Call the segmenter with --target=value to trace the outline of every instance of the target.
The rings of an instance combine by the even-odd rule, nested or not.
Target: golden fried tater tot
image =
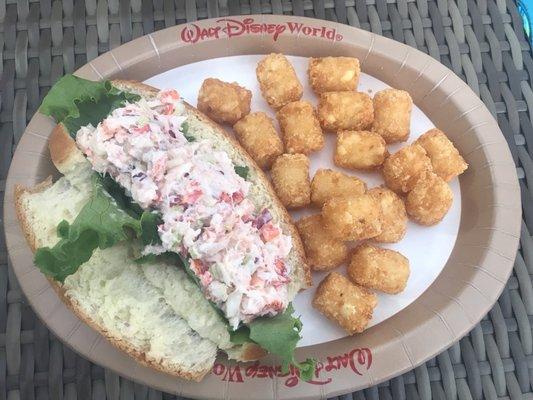
[[[368,191],[367,193],[376,199],[379,203],[381,207],[381,218],[382,232],[373,238],[374,241],[386,243],[392,243],[400,241],[404,236],[406,232],[408,220],[403,200],[394,192],[384,187],[377,187]]]
[[[261,60],[258,64],[256,70],[256,74],[260,87],[263,96],[269,105],[275,109],[278,109],[291,102],[301,99],[303,92],[303,88],[297,77],[294,68],[283,54],[276,54],[272,53]]]
[[[304,154],[283,154],[276,159],[272,166],[271,174],[274,188],[283,205],[289,208],[296,208],[305,206],[310,204],[309,160]]]
[[[276,158],[284,152],[283,144],[275,129],[272,119],[262,112],[255,112],[246,116],[237,122],[233,127],[236,136],[238,140],[245,149],[262,169],[269,169]]]
[[[434,225],[442,220],[452,205],[453,199],[453,193],[449,186],[444,180],[434,173],[430,173],[418,180],[414,187],[408,194],[406,200],[406,209],[409,216],[416,222],[422,225]]]
[[[351,335],[364,331],[372,318],[373,312],[377,304],[377,296],[373,293],[364,288],[354,284],[346,277],[335,272],[331,272],[319,285],[316,291],[312,304],[315,308],[331,320],[337,323]]]
[[[358,92],[335,92],[321,93],[318,106],[318,118],[322,127],[327,130],[331,131],[346,130],[364,130],[370,128],[373,122],[374,114],[372,100],[366,93]]]
[[[423,176],[432,169],[430,160],[427,156],[425,150],[417,144],[415,144],[404,147],[395,153],[389,156],[384,162],[382,172],[386,185],[392,190],[398,193],[407,193],[412,189],[419,178]]]
[[[318,207],[322,207],[326,201],[333,197],[346,196],[353,196],[363,194],[366,190],[366,186],[365,182],[354,176],[350,176],[330,169],[319,169],[315,174],[311,183],[311,202]]]
[[[443,132],[437,129],[431,129],[418,138],[415,143],[420,145],[426,150],[427,154],[431,161],[434,172],[447,182],[451,180],[456,176],[460,175],[467,169],[468,165],[450,140],[446,136]]]
[[[312,104],[306,101],[297,101],[288,104],[283,107],[277,112],[277,116],[280,126],[287,153],[297,153],[308,154],[312,152],[320,150],[324,145],[324,136],[314,110]]]
[[[329,270],[338,266],[344,262],[348,255],[348,250],[346,244],[342,241],[333,239],[329,233],[324,228],[320,214],[316,214],[300,219],[296,225],[302,239],[308,262],[312,269],[316,271],[322,271]]]
[[[388,154],[385,142],[381,136],[373,132],[367,131],[339,131],[337,137],[336,148],[334,158],[335,165],[346,168],[357,169],[373,169],[381,165],[384,161]]]
[[[381,233],[381,209],[378,201],[373,197],[367,194],[363,194],[358,196],[342,197],[336,197],[332,198],[326,202],[322,209],[322,216],[325,227],[331,234],[334,238],[346,241],[368,239],[376,236]]]
[[[413,102],[408,92],[402,90],[392,89],[386,89],[376,93],[373,100],[374,110],[374,120],[372,130],[382,136],[387,143],[403,142],[408,139],[410,131],[410,123],[411,111]]]
[[[366,288],[378,290],[390,294],[396,294],[401,292],[405,289],[410,272],[409,261],[405,256],[393,250],[380,248],[369,244],[364,244],[357,247],[352,255],[350,263],[347,269],[348,276],[353,282]]]
[[[236,83],[230,83],[224,82],[218,79],[208,78],[203,82],[198,95],[198,99],[197,108],[216,122],[233,124],[250,112],[250,107],[252,92],[240,86]]]
[[[346,57],[325,57],[323,58],[310,58],[308,72],[309,82],[314,92],[318,94],[326,92],[341,91],[352,91],[356,89],[359,81],[360,69],[360,64],[358,58]]]

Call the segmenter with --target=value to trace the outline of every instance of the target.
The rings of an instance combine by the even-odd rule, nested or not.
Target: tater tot
[[[245,149],[257,163],[261,168],[266,169],[270,168],[275,159],[284,152],[283,144],[275,129],[272,119],[262,112],[256,112],[248,115],[237,122],[233,127],[236,136],[238,140]]]
[[[360,69],[360,64],[358,58],[346,57],[325,57],[323,58],[310,58],[308,72],[309,82],[314,92],[318,94],[326,92],[341,91],[352,91],[356,89],[359,81]]]
[[[354,176],[350,176],[330,169],[319,169],[315,174],[311,183],[311,202],[318,207],[322,207],[326,201],[333,197],[348,196],[354,196],[362,194],[366,192],[366,186],[365,182]]]
[[[328,318],[338,324],[350,334],[360,333],[364,331],[372,318],[374,309],[377,304],[377,296],[368,290],[352,283],[348,278],[335,272],[331,272],[319,285],[317,289],[312,303],[314,307]]]
[[[347,245],[342,241],[333,239],[329,233],[324,228],[320,214],[316,214],[300,219],[296,225],[302,239],[308,263],[314,271],[320,271],[329,270],[338,266],[346,260],[348,253]]]
[[[433,167],[433,171],[443,179],[448,182],[465,171],[467,169],[468,165],[450,140],[446,136],[443,132],[437,129],[431,129],[417,139],[415,143],[420,145],[426,150],[427,154],[431,161]]]
[[[276,159],[272,166],[271,174],[274,188],[283,205],[289,208],[296,208],[305,206],[310,204],[310,190],[309,167],[309,160],[304,154],[283,154]]]
[[[288,60],[283,54],[276,54],[272,53],[261,60],[258,64],[256,70],[256,74],[260,87],[263,96],[269,105],[275,109],[278,109],[291,102],[301,99],[303,92],[303,86],[299,81],[293,67]]]
[[[366,93],[358,92],[350,92],[334,92],[322,93],[319,100],[318,109],[318,118],[322,127],[327,130],[331,131],[346,130],[364,130],[371,127],[374,115],[372,100]]]
[[[367,131],[338,131],[336,146],[334,157],[334,163],[340,167],[355,169],[373,169],[381,165],[384,161],[388,154],[385,142],[381,136],[373,132]]]
[[[419,145],[414,144],[404,147],[395,153],[386,158],[383,164],[382,172],[386,185],[392,190],[398,193],[407,193],[412,189],[419,178],[423,176],[432,169],[431,162],[427,156],[425,150]]]
[[[200,89],[198,96],[197,108],[216,122],[233,124],[250,112],[250,107],[252,92],[240,86],[236,83],[230,83],[224,82],[218,79],[210,78],[204,80]]]
[[[410,121],[412,105],[412,99],[408,92],[402,90],[392,89],[386,89],[376,93],[373,100],[374,112],[374,118],[372,130],[382,136],[387,143],[403,142],[408,139],[410,131]]]
[[[346,241],[368,239],[376,236],[381,233],[381,210],[378,201],[373,197],[367,194],[363,194],[358,196],[342,197],[336,197],[332,198],[325,203],[322,209],[322,216],[325,227],[331,234],[335,238]]]
[[[353,282],[366,288],[378,290],[390,294],[396,294],[401,292],[405,289],[410,272],[409,263],[408,259],[398,252],[388,249],[381,248],[368,244],[364,244],[357,247],[352,255],[350,263],[347,269],[348,276]]]
[[[312,152],[320,150],[324,145],[324,136],[314,110],[312,104],[306,101],[297,101],[288,104],[283,107],[277,112],[277,116],[280,126],[287,153],[295,153],[308,154]]]
[[[405,236],[408,220],[404,203],[402,199],[397,194],[390,190],[382,187],[377,187],[366,192],[373,197],[379,202],[381,209],[381,222],[382,230],[380,234],[371,239],[375,241],[386,243],[394,243],[399,241]]]
[[[442,220],[452,205],[453,199],[453,193],[449,186],[444,180],[434,173],[430,173],[418,180],[414,187],[408,194],[406,200],[406,210],[411,219],[420,224],[428,226],[436,224]]]

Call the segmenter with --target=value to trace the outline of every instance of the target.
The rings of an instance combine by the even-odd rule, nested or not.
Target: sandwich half
[[[304,378],[310,378],[314,370],[314,360],[296,362],[293,352],[300,337],[301,323],[294,315],[291,302],[298,292],[312,284],[300,239],[287,212],[275,196],[267,178],[242,148],[222,129],[193,107],[182,101],[175,90],[161,91],[141,83],[129,81],[92,82],[70,75],[64,77],[50,91],[39,110],[59,122],[49,140],[51,158],[62,177],[53,183],[51,178],[32,188],[16,187],[16,210],[25,236],[35,255],[35,264],[47,276],[61,298],[79,317],[136,360],[157,370],[187,379],[199,380],[212,368],[218,351],[224,351],[231,358],[243,361],[256,359],[268,353],[278,356],[285,371],[292,363]]]

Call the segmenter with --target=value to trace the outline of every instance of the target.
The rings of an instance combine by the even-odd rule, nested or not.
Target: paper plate
[[[160,86],[175,87],[193,104],[202,79],[209,76],[238,81],[254,92],[253,110],[270,111],[260,96],[253,78],[253,67],[262,53],[281,52],[290,56],[304,83],[306,57],[333,56],[354,56],[361,60],[363,75],[359,90],[379,90],[387,85],[409,91],[417,107],[413,112],[411,141],[433,125],[445,131],[470,165],[466,173],[452,183],[455,199],[453,208],[442,223],[432,228],[410,226],[406,240],[390,247],[403,251],[411,260],[412,274],[406,291],[399,296],[381,296],[370,330],[350,338],[308,306],[313,291],[299,295],[295,307],[303,316],[304,338],[297,352],[297,358],[314,357],[319,360],[317,375],[309,382],[302,381],[294,371],[282,376],[274,361],[268,358],[255,363],[235,364],[221,358],[201,383],[188,382],[143,367],[107,342],[104,338],[83,323],[64,306],[42,274],[33,266],[31,254],[16,220],[13,201],[14,184],[32,185],[55,173],[47,148],[47,139],[53,127],[52,121],[38,113],[33,117],[14,155],[6,186],[5,221],[7,248],[20,285],[36,313],[58,337],[85,357],[126,377],[165,391],[196,398],[255,399],[265,398],[298,399],[334,396],[367,387],[411,369],[445,349],[464,335],[487,313],[500,294],[512,269],[519,238],[521,209],[519,188],[514,164],[504,138],[491,114],[466,84],[445,67],[427,55],[397,42],[344,25],[305,18],[259,15],[208,20],[166,29],[135,40],[104,54],[80,69],[76,74],[89,79],[118,78],[145,81]],[[328,135],[326,149],[312,157],[312,169],[330,167],[334,136]],[[362,175],[370,185],[378,183],[377,175]],[[316,103],[310,91],[303,96]]]

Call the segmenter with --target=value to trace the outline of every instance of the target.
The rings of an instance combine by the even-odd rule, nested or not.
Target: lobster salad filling
[[[163,90],[153,99],[143,99],[116,109],[96,126],[84,126],[76,133],[76,141],[96,171],[111,176],[137,204],[146,210],[152,210],[160,214],[161,222],[157,227],[161,245],[151,245],[144,248],[143,254],[158,254],[169,251],[186,256],[204,294],[223,312],[233,329],[260,316],[275,316],[288,306],[288,286],[291,272],[286,260],[292,248],[291,237],[283,233],[279,223],[275,222],[269,209],[256,207],[250,198],[250,183],[237,172],[234,163],[226,152],[218,150],[206,139],[188,137],[188,126],[184,104],[175,90]]]

